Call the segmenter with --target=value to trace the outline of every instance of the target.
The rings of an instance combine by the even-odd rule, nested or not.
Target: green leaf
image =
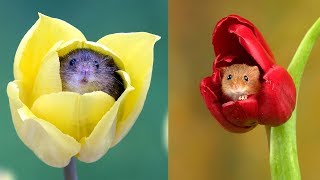
[[[293,180],[300,180],[301,178],[299,167],[298,157],[297,153],[296,136],[296,117],[297,107],[298,103],[296,103],[296,107],[287,123],[280,126],[271,128],[270,137],[270,162],[271,176],[273,180],[284,180],[288,179]],[[292,77],[294,81],[297,91],[297,97],[299,92],[300,84],[305,67],[313,47],[316,41],[320,35],[320,17],[308,31],[304,37],[297,50],[288,68],[288,71]],[[298,102],[298,96],[297,99]]]

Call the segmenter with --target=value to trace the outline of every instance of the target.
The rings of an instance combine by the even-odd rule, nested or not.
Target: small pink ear
[[[220,70],[220,75],[222,76],[224,74],[226,67],[219,68]]]
[[[256,66],[251,66],[252,71],[256,71],[259,72],[259,68]]]

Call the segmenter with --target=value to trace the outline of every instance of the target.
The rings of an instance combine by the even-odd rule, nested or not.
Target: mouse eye
[[[98,70],[99,67],[99,62],[98,61],[94,61],[94,64]]]
[[[230,73],[227,77],[227,80],[231,80],[232,79],[232,75]]]
[[[248,76],[246,74],[244,77],[245,82],[246,81],[248,81]]]
[[[75,65],[77,60],[75,59],[71,59],[69,63],[70,66],[74,66]]]

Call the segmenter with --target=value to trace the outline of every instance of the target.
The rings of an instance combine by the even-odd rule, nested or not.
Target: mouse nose
[[[81,83],[88,83],[88,79],[84,78],[82,80],[81,78]]]
[[[243,95],[245,91],[245,90],[246,89],[239,87],[235,89],[234,93],[238,95]]]

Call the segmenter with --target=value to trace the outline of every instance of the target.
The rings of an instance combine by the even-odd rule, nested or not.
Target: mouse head
[[[259,92],[260,88],[260,84],[259,77],[260,79],[260,74],[259,70],[257,66],[249,66],[245,64],[235,64],[228,67],[226,67],[222,68],[222,93],[234,100],[238,100],[239,97],[245,95],[255,94]]]
[[[66,90],[74,90],[78,89],[78,92],[85,91],[91,91],[87,88],[92,88],[104,82],[99,83],[99,81],[103,81],[103,77],[109,74],[114,74],[116,70],[118,70],[117,66],[115,65],[112,57],[98,53],[92,50],[88,49],[78,49],[71,52],[64,57],[60,57],[60,73],[63,85]]]

